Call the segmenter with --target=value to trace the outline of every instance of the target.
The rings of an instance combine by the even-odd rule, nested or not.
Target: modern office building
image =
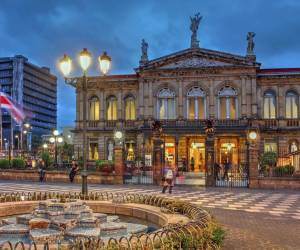
[[[50,134],[53,129],[56,128],[57,120],[57,77],[50,73],[50,68],[36,66],[29,62],[27,58],[23,56],[18,55],[13,57],[6,57],[0,58],[0,85],[1,91],[3,91],[24,108],[25,112],[29,115],[26,121],[32,126],[24,138],[28,137],[28,142],[40,138],[41,135],[46,134]],[[7,112],[3,110],[3,140],[9,141],[12,137],[10,132],[11,124],[11,117]],[[13,124],[14,130],[16,134],[20,133],[21,128],[15,124]],[[15,140],[15,148],[17,143]]]

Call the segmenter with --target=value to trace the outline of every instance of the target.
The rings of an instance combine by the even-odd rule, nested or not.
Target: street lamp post
[[[58,165],[58,153],[57,144],[62,142],[63,140],[63,138],[61,137],[59,137],[59,133],[58,130],[54,130],[53,133],[53,137],[50,138],[50,142],[53,143],[54,143],[55,149],[55,164],[57,168]]]
[[[82,132],[83,138],[82,140],[83,144],[83,171],[81,172],[82,180],[82,195],[88,195],[87,176],[88,176],[87,169],[87,157],[88,153],[87,136],[86,138],[87,130],[87,85],[88,81],[87,76],[87,71],[91,63],[91,53],[85,48],[79,53],[79,62],[83,72],[83,75],[80,77],[68,77],[71,71],[72,65],[72,61],[70,57],[65,54],[60,61],[60,68],[65,78],[66,83],[76,87],[81,83],[81,88],[83,96],[83,128]],[[103,55],[98,58],[100,67],[100,70],[104,76],[107,74],[111,66],[111,58],[104,51]]]

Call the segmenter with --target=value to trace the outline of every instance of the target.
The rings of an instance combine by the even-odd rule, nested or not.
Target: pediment
[[[189,68],[194,68],[213,67],[218,67],[229,66],[233,66],[233,64],[231,63],[223,62],[214,60],[210,60],[205,58],[197,57],[191,57],[193,58],[188,58],[180,60],[179,61],[167,64],[160,67],[158,68],[163,69],[170,69]]]
[[[260,65],[256,61],[245,56],[234,55],[232,54],[216,51],[204,49],[189,49],[181,51],[175,53],[152,60],[151,60],[137,68],[136,71],[153,70],[161,70],[184,69],[211,68],[214,67],[229,67],[252,66],[256,67]]]

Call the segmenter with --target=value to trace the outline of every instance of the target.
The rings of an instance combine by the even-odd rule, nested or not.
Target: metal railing
[[[219,244],[214,241],[213,238],[208,236],[210,230],[209,226],[212,221],[210,214],[196,205],[191,203],[165,197],[153,195],[100,192],[90,193],[86,196],[79,193],[40,193],[5,193],[0,194],[0,206],[2,202],[37,201],[55,198],[60,199],[75,198],[84,200],[101,201],[111,201],[114,203],[133,203],[149,205],[160,207],[162,212],[173,213],[178,213],[188,217],[190,221],[184,224],[170,224],[156,231],[150,233],[134,234],[128,237],[112,238],[105,242],[99,237],[88,238],[84,237],[77,238],[75,241],[70,240],[66,243],[54,243],[46,242],[42,244],[38,244],[34,242],[28,244],[21,241],[14,243],[10,241],[4,242],[0,245],[0,250],[31,249],[75,249],[81,250],[85,249],[92,250],[104,250],[127,249],[133,250],[144,249],[198,249],[220,249]]]

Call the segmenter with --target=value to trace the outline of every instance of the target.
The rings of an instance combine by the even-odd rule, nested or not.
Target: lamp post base
[[[81,173],[82,181],[82,193],[83,195],[87,195],[88,194],[88,190],[87,181],[88,175],[87,171],[83,170]]]

